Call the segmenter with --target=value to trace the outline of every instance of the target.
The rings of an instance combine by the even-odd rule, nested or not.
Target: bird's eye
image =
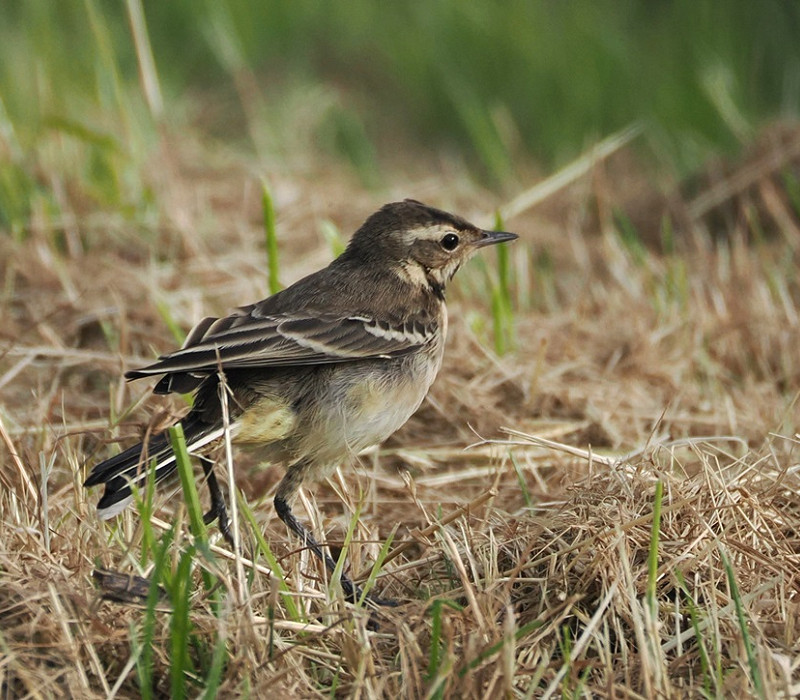
[[[458,236],[454,233],[448,233],[441,239],[440,243],[443,248],[448,251],[454,251],[459,244],[460,240]]]

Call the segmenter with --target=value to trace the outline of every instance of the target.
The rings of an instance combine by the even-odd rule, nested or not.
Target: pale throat
[[[425,268],[415,261],[405,261],[393,268],[394,273],[403,280],[413,285],[414,287],[422,289],[429,287],[429,280]]]
[[[454,259],[441,268],[427,268],[415,261],[409,261],[403,262],[393,269],[393,270],[398,277],[418,288],[425,289],[430,287],[432,280],[439,288],[444,289],[458,270],[462,262]]]

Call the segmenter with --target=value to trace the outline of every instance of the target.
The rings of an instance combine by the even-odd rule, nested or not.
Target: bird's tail
[[[166,431],[150,438],[95,466],[84,483],[86,487],[104,484],[105,490],[97,506],[100,519],[108,519],[118,514],[132,502],[132,486],[142,489],[147,483],[149,468],[154,468],[155,472],[154,476],[156,485],[171,475],[176,471],[176,459]],[[184,420],[183,425],[188,451],[193,453],[222,436],[223,429],[213,427],[196,420]]]

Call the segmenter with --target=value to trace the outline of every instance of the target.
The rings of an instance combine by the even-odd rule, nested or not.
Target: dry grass
[[[269,495],[280,477],[275,470],[249,474],[249,456],[237,456],[241,489],[284,572],[296,613],[258,555],[255,568],[218,546],[212,559],[198,554],[195,565],[213,572],[221,587],[209,593],[197,573],[191,595],[190,694],[201,693],[220,649],[220,695],[464,697],[591,695],[615,697],[756,694],[787,697],[800,692],[798,404],[800,345],[797,211],[776,182],[797,165],[761,144],[752,158],[771,153],[774,165],[749,180],[733,171],[715,182],[715,206],[680,209],[675,246],[657,251],[617,235],[612,184],[631,174],[623,153],[538,207],[506,222],[526,240],[513,251],[516,350],[499,359],[488,350],[490,321],[479,268],[472,268],[453,295],[449,361],[423,410],[382,449],[306,495],[298,510],[329,543],[341,543],[357,509],[360,514],[346,564],[352,575],[367,577],[386,537],[394,538],[376,588],[401,606],[379,611],[380,630],[369,630],[370,612],[344,604],[274,516]],[[149,577],[155,555],[141,556],[148,532],[130,512],[111,524],[99,524],[81,483],[87,464],[112,453],[111,436],[129,443],[151,422],[162,425],[185,405],[147,396],[147,387],[122,383],[121,370],[174,345],[168,323],[185,329],[203,313],[250,301],[266,293],[257,187],[239,167],[193,169],[187,152],[170,156],[180,167],[153,170],[168,218],[147,227],[92,217],[87,205],[74,202],[70,222],[34,221],[24,241],[0,237],[3,277],[0,435],[0,685],[5,696],[137,696],[148,615],[145,607],[102,601],[91,577],[96,566]],[[274,180],[285,283],[324,263],[329,254],[317,235],[319,219],[332,218],[347,232],[380,202],[344,183],[337,172],[304,178]],[[498,203],[462,181],[451,189],[416,181],[398,185],[391,196],[416,196],[478,218]],[[169,605],[161,601],[152,620],[152,676],[155,695],[170,694],[171,639]],[[175,540],[167,549],[167,569],[174,569],[191,542],[181,499],[159,496],[153,530],[177,521]],[[654,206],[640,238],[659,240],[660,210]],[[258,553],[254,531],[242,523],[243,557]],[[660,504],[660,531],[651,527]]]

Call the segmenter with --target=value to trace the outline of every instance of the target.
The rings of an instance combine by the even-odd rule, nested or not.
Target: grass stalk
[[[720,550],[720,553],[726,573],[731,596],[735,606],[742,642],[746,652],[750,674],[750,679],[759,698],[765,698],[764,686],[756,655],[755,648],[750,635],[747,618],[734,571],[729,559],[724,551]]]
[[[431,636],[428,663],[427,681],[436,685],[429,690],[429,698],[443,698],[445,678],[439,677],[444,643],[442,637],[442,614],[444,607],[449,607],[459,612],[464,608],[454,601],[445,599],[435,599],[430,607],[431,627]]]
[[[132,488],[135,504],[142,527],[142,545],[140,559],[140,565],[144,567],[156,551],[157,539],[151,520],[154,510],[155,484],[155,463],[149,466],[143,497],[140,489]]]
[[[292,591],[285,580],[285,574],[281,566],[263,535],[261,527],[256,520],[255,515],[243,497],[239,493],[238,504],[240,511],[249,525],[256,542],[256,553],[263,557],[276,580],[289,619],[298,622],[305,622],[305,617],[302,613],[302,609],[295,602]]]
[[[653,518],[648,556],[647,601],[653,621],[657,618],[658,610],[657,589],[658,559],[661,516],[661,510],[663,499],[663,482],[660,480],[656,482],[653,506]]]
[[[262,179],[262,213],[266,247],[268,275],[268,288],[271,295],[276,293],[283,288],[279,280],[279,253],[276,226],[276,218],[273,199],[267,181]]]
[[[494,340],[495,350],[498,355],[504,355],[513,345],[513,337],[514,319],[511,286],[511,271],[509,247],[504,245],[496,246],[497,264],[497,282],[491,286],[492,292],[492,314],[494,330]],[[503,230],[504,226],[499,210],[495,218],[495,230]]]
[[[181,554],[176,572],[172,582],[171,591],[172,612],[170,630],[170,645],[171,651],[170,664],[171,698],[181,700],[187,696],[187,677],[192,670],[189,654],[189,645],[192,627],[190,619],[190,600],[193,587],[193,579],[192,575],[194,552],[194,547],[189,547]]]
[[[341,590],[341,580],[344,567],[347,558],[347,554],[359,520],[361,508],[359,503],[350,519],[341,550],[331,577],[330,587],[334,590]]]
[[[141,0],[125,0],[138,61],[140,78],[149,109],[154,120],[160,123],[164,112],[164,105],[160,83],[158,76]]]
[[[527,508],[533,508],[534,504],[529,491],[525,477],[520,467],[517,457],[512,453],[510,453],[510,460],[514,468],[524,501]]]
[[[320,230],[334,258],[339,256],[345,249],[346,243],[342,236],[341,232],[334,222],[325,219],[320,225]]]
[[[180,324],[175,318],[172,312],[172,308],[169,303],[164,300],[161,300],[156,303],[156,307],[159,313],[161,319],[170,332],[177,344],[182,345],[186,336]]]
[[[399,524],[398,522],[394,527],[384,542],[372,567],[368,577],[362,587],[362,595],[358,603],[362,605],[369,592],[373,587],[375,582],[388,555],[391,545],[394,540]]]
[[[700,658],[701,672],[703,679],[703,689],[704,693],[707,697],[711,697],[714,678],[708,653],[707,647],[703,639],[698,608],[686,584],[685,578],[679,569],[675,569],[674,574],[683,593],[686,600],[690,621],[698,648]]]
[[[193,468],[187,448],[182,425],[178,423],[168,429],[171,443],[176,459],[176,466],[180,480],[184,499],[189,517],[190,531],[197,542],[207,548],[208,542],[208,532],[203,517],[203,511],[201,506]]]
[[[153,696],[153,680],[155,631],[157,619],[157,607],[161,598],[161,583],[165,581],[166,568],[172,543],[175,536],[175,525],[163,534],[154,554],[154,566],[150,578],[150,584],[142,624],[141,634],[132,636],[141,640],[139,647],[140,651],[136,665],[140,693],[144,700],[150,700]]]
[[[500,652],[509,641],[508,636],[493,644],[488,647],[467,663],[459,672],[459,676],[463,676]],[[538,620],[534,620],[516,629],[512,636],[514,642],[518,642],[526,636],[531,633],[542,627],[542,622]],[[565,634],[564,641],[566,645],[563,649],[567,652],[564,656],[568,658],[571,650],[571,639],[569,632],[565,626],[564,631]]]

